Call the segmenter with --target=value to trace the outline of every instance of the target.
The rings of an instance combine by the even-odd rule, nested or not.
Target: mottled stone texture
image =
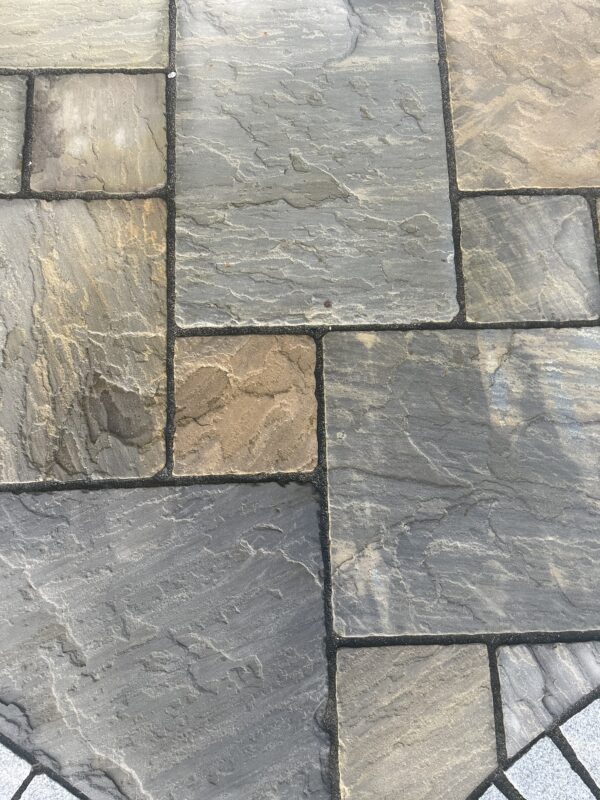
[[[593,796],[586,786],[572,769],[557,747],[548,739],[544,738],[537,743],[508,770],[506,775],[525,800],[583,800],[593,800]]]
[[[464,189],[491,189],[507,187],[562,187],[597,186],[600,182],[600,149],[598,141],[598,125],[600,114],[600,56],[597,45],[597,33],[600,26],[600,6],[596,0],[545,0],[542,21],[538,5],[530,0],[443,0],[459,186]]]
[[[596,700],[566,722],[561,727],[562,732],[575,752],[579,760],[584,766],[595,781],[600,785],[600,701]]]
[[[397,0],[391,4],[366,0],[267,0],[255,3],[233,3],[229,0],[190,0],[180,6],[178,19],[177,186],[177,318],[180,325],[321,322],[353,323],[451,319],[457,310],[447,172],[433,0]]]
[[[577,701],[600,685],[600,643],[594,642],[568,644],[522,645],[498,648],[498,657],[504,725],[508,755],[512,756],[564,714]]]
[[[224,486],[64,492],[0,497],[0,642],[0,729],[96,800],[296,800],[303,797],[327,800],[319,762],[327,742],[318,722],[326,691],[317,501],[310,486]]]
[[[340,650],[338,654],[338,703],[342,797],[348,800],[391,800],[400,796],[405,800],[456,800],[469,794],[496,765],[496,749],[487,654],[485,646],[461,646],[387,647]]]
[[[75,191],[138,192],[156,189],[164,185],[166,177],[165,76],[161,74],[126,75],[122,74],[73,74],[36,77],[34,87],[34,119],[32,157],[31,188],[38,191],[71,190]]]
[[[174,455],[176,474],[250,473],[311,470],[317,464],[315,370],[315,343],[310,337],[251,335],[178,339],[175,349],[176,428]]]
[[[467,318],[477,322],[544,320],[592,319],[600,316],[600,284],[590,209],[584,198],[571,196],[521,197],[489,196],[462,200],[460,204],[460,217]]]
[[[77,200],[49,203],[37,200],[17,200],[0,202],[0,268],[3,286],[0,301],[0,481],[65,480],[86,477],[123,477],[155,474],[164,465],[165,357],[165,206],[161,200],[84,202]]]
[[[0,0],[0,67],[31,68],[62,67],[163,67],[168,63],[168,3],[164,0],[100,0],[94,3],[71,0],[50,3],[46,0],[28,0],[24,2],[12,0]]]
[[[7,193],[19,192],[21,185],[21,171],[23,140],[25,120],[26,78],[22,76],[0,76],[0,192]]]
[[[31,770],[30,764],[0,743],[0,797],[4,800],[9,800],[25,780]]]
[[[600,501],[597,478],[600,470],[600,405],[596,400],[600,376],[600,330],[567,329],[563,330],[336,333],[325,336],[325,376],[334,596],[337,631],[344,634],[583,629],[597,627],[600,611],[598,580]]]
[[[498,790],[495,786],[491,786],[481,797],[481,800],[507,800],[504,794]]]
[[[58,783],[46,775],[42,774],[34,777],[21,796],[21,800],[75,800],[75,796]]]

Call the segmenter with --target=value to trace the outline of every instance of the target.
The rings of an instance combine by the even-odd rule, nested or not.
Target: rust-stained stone
[[[251,335],[178,339],[175,350],[176,432],[174,447],[175,473],[180,474],[243,473],[311,470],[316,466],[315,346],[311,338],[303,336]]]
[[[18,192],[21,187],[21,162],[23,143],[25,118],[26,78],[20,75],[10,75],[0,77],[0,192],[9,193]]]
[[[0,203],[0,266],[3,287],[0,303],[0,481],[72,480],[87,477],[129,477],[153,475],[164,465],[165,347],[165,204],[160,200],[85,202],[77,199],[50,203],[40,200],[13,200]]]
[[[35,81],[31,188],[38,191],[70,190],[81,191],[133,192],[153,190],[164,186],[166,174],[165,76],[161,74],[72,74],[39,76]]]

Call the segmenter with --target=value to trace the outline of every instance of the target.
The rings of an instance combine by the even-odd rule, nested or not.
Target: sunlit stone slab
[[[25,106],[27,85],[25,76],[0,76],[0,192],[7,193],[14,193],[19,191],[21,187],[21,170],[25,120]]]

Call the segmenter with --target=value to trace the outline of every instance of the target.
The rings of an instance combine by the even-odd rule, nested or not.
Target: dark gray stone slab
[[[336,333],[325,336],[325,375],[335,617],[337,631],[346,635],[580,629],[597,627],[600,610],[598,587],[600,500],[600,406],[596,398],[600,375],[600,333],[597,329],[566,330]]]
[[[180,6],[178,19],[177,188],[177,318],[180,325],[211,325],[396,322],[451,319],[457,311],[448,181],[433,0],[401,0],[384,4],[366,0],[268,0],[258,3],[233,3],[229,0],[189,0]]]
[[[578,758],[598,785],[600,785],[600,701],[596,700],[566,722],[561,727],[562,732],[575,752]]]
[[[317,504],[310,486],[256,485],[64,492],[0,497],[0,729],[95,800],[182,800],[260,800],[328,797],[319,763],[327,743],[318,719],[327,692]]]
[[[548,739],[544,738],[537,743],[510,768],[505,772],[510,781],[526,800],[584,800],[593,800],[593,796],[587,787],[572,769],[557,747]]]

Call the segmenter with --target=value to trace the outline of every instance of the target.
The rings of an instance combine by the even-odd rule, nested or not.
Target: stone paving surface
[[[21,187],[22,152],[23,146],[25,117],[26,79],[21,76],[0,76],[0,192],[9,193],[17,193]]]

